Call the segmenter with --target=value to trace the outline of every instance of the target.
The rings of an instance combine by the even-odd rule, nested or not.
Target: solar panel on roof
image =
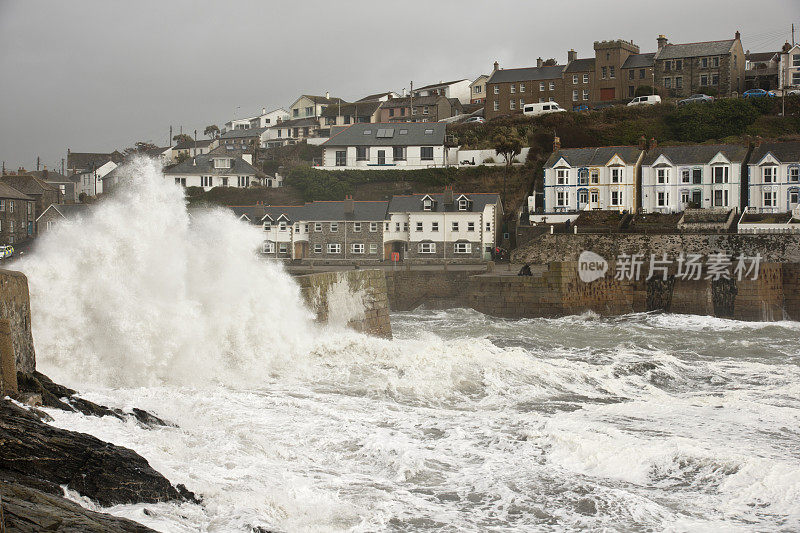
[[[377,138],[392,138],[394,135],[394,129],[392,128],[381,128],[383,129],[378,129],[377,134]]]
[[[400,129],[399,132],[400,135],[406,135],[408,132],[408,130],[406,129]]]

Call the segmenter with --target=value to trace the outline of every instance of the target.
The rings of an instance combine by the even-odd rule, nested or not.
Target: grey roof
[[[634,54],[627,57],[624,63],[621,68],[625,69],[628,68],[641,68],[652,67],[654,64],[655,53],[645,53],[643,54]]]
[[[249,138],[258,137],[268,128],[264,128],[236,129],[230,130],[224,133],[220,137],[220,139],[243,138]]]
[[[0,182],[0,199],[17,199],[22,200],[33,201],[34,199],[19,191],[10,185],[1,181]]]
[[[37,219],[50,209],[56,210],[63,218],[68,219],[73,218],[89,210],[89,204],[51,204]]]
[[[213,143],[213,139],[199,139],[196,141],[192,140],[192,141],[178,143],[173,149],[176,150],[188,150],[196,147],[199,148],[205,148],[209,146]]]
[[[245,214],[252,223],[259,223],[267,214],[275,223],[284,214],[287,218],[289,223],[300,222],[333,221],[344,221],[348,220],[361,221],[377,221],[386,219],[388,201],[353,201],[353,213],[345,213],[348,201],[315,201],[299,206],[266,206],[262,205],[250,206],[228,206],[238,218]]]
[[[187,159],[164,172],[169,175],[175,174],[182,175],[257,175],[261,173],[258,170],[248,163],[239,157],[231,156],[233,163],[231,168],[223,169],[218,169],[214,168],[213,160],[215,156],[209,154],[205,154]],[[192,164],[194,160],[197,164]]]
[[[735,38],[726,40],[677,44],[667,43],[657,54],[657,59],[661,60],[666,59],[683,58],[707,56],[722,55],[728,54],[736,42]]]
[[[49,170],[43,170],[41,171],[28,171],[28,175],[29,174],[43,180],[47,182],[53,183],[76,182],[80,178],[66,176],[58,172],[53,171]]]
[[[770,61],[778,56],[780,52],[751,52],[746,54],[746,59],[755,62],[766,62]]]
[[[554,66],[532,67],[527,68],[501,69],[494,72],[486,83],[499,83],[525,81],[536,81],[543,80],[560,79],[565,68],[564,64]]]
[[[314,95],[303,94],[300,98],[305,97],[312,100],[316,104],[335,104],[340,102],[343,103],[347,103],[343,99],[336,97],[329,97]]]
[[[362,102],[328,106],[322,113],[321,116],[326,117],[332,117],[348,115],[355,116],[357,112],[359,116],[366,116],[371,115],[379,108],[383,102],[377,101],[362,101]]]
[[[156,147],[156,148],[145,150],[145,154],[149,157],[157,157],[161,155],[166,151],[170,149],[170,147]]]
[[[780,163],[796,163],[800,162],[800,141],[793,141],[791,142],[769,143],[764,143],[759,146],[755,147],[749,161],[752,164],[757,164],[770,152]]]
[[[460,79],[456,80],[431,84],[421,87],[414,89],[415,92],[429,89],[443,87],[451,85],[457,83],[465,81],[471,81],[467,79]]]
[[[111,160],[119,165],[125,157],[120,152],[115,151],[111,153],[89,153],[69,152],[67,159],[67,169],[89,169],[98,168]]]
[[[435,202],[432,211],[437,212],[442,212],[457,211],[457,207],[454,202],[462,195],[467,197],[471,202],[471,211],[475,212],[482,211],[486,205],[499,203],[499,194],[495,193],[464,193],[454,192],[453,195],[454,204],[446,204],[444,201],[445,197],[444,193],[417,194],[398,196],[393,196],[389,204],[388,209],[388,213],[423,212],[423,200],[426,196],[430,196]]]
[[[322,144],[323,147],[331,146],[417,146],[444,145],[446,127],[445,123],[425,123],[387,123],[355,124],[345,129]]]
[[[564,72],[584,72],[588,71],[595,70],[595,58],[585,58],[583,59],[577,59],[573,61],[569,62]]]
[[[545,164],[545,168],[549,168],[556,164],[562,157],[568,162],[571,167],[598,166],[602,166],[608,163],[616,154],[627,164],[635,163],[638,158],[641,151],[637,146],[612,146],[610,147],[598,147],[566,149],[561,149],[552,153]]]
[[[696,145],[674,146],[663,146],[655,148],[646,154],[642,163],[643,166],[648,166],[653,164],[659,156],[664,155],[675,165],[705,164],[715,157],[720,152],[732,162],[742,163],[748,151],[748,146],[733,144],[721,144],[719,145]]]
[[[270,127],[273,128],[298,127],[312,126],[315,126],[319,124],[318,119],[314,117],[306,117],[304,118],[292,119],[279,122]]]
[[[395,93],[392,91],[387,91],[385,92],[377,93],[365,96],[356,102],[363,102],[374,101],[384,97],[393,95]]]
[[[437,105],[441,99],[450,101],[446,97],[439,95],[435,96],[422,96],[413,98],[413,102],[414,106]],[[387,109],[392,108],[407,107],[411,105],[412,97],[402,97],[400,98],[395,98],[382,103],[382,107]]]
[[[22,193],[28,195],[42,195],[47,190],[58,190],[57,186],[47,182],[29,174],[16,175],[8,175],[1,177],[2,181]]]

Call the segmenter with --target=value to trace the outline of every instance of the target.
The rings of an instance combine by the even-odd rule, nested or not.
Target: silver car
[[[678,101],[678,105],[684,105],[694,103],[714,103],[714,97],[703,94],[694,94],[687,98],[682,100]]]

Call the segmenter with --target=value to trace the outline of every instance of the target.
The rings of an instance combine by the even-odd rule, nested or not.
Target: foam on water
[[[591,313],[557,319],[502,320],[464,309],[393,314],[394,340],[372,338],[332,325],[321,329],[311,323],[294,284],[279,266],[254,256],[260,235],[221,211],[187,216],[179,188],[169,184],[149,162],[141,161],[130,169],[131,181],[121,194],[104,202],[86,221],[64,225],[43,239],[36,253],[16,264],[30,277],[37,357],[43,371],[81,390],[86,398],[119,408],[141,407],[179,426],[146,430],[133,422],[48,410],[60,427],[83,431],[137,451],[174,483],[182,483],[203,497],[204,504],[124,505],[105,510],[163,531],[249,531],[255,526],[287,531],[515,531],[581,529],[695,531],[797,530],[800,526],[800,343],[797,323],[750,324],[704,317],[646,314],[603,319]],[[352,296],[341,286],[332,297],[357,316]],[[93,505],[67,489],[68,496],[85,505]]]

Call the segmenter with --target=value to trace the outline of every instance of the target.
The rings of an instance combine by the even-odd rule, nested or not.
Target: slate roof
[[[69,152],[67,159],[67,168],[72,169],[82,169],[98,168],[109,161],[119,164],[123,161],[124,157],[120,152],[115,151],[111,153],[89,153]]]
[[[199,155],[194,158],[190,158],[165,171],[165,174],[170,175],[176,174],[181,175],[260,175],[261,173],[254,167],[239,157],[232,157],[233,164],[231,168],[223,169],[214,168],[213,156],[208,153],[203,155]],[[192,163],[196,159],[196,165]]]
[[[318,119],[313,117],[306,117],[295,119],[285,120],[274,125],[269,127],[273,128],[292,127],[297,127],[314,126],[318,125]]]
[[[414,92],[419,91],[448,86],[453,84],[465,81],[471,81],[467,79],[460,79],[446,82],[442,82],[428,85],[414,89]]]
[[[626,163],[630,164],[635,163],[638,158],[641,151],[637,146],[612,146],[610,147],[598,147],[566,149],[561,149],[552,153],[545,164],[545,168],[551,168],[563,157],[571,167],[599,166],[603,166],[609,162],[616,153]]]
[[[728,39],[728,40],[675,44],[667,43],[657,54],[657,59],[661,60],[663,59],[686,58],[707,56],[724,55],[728,54],[734,45],[736,39]]]
[[[39,195],[43,194],[45,190],[58,190],[58,186],[45,182],[45,181],[31,175],[8,175],[2,177],[2,181],[22,193],[28,195]]]
[[[28,175],[29,174],[43,180],[47,182],[75,182],[80,179],[74,176],[69,177],[57,172],[49,170],[43,170],[41,171],[28,171]]]
[[[532,67],[525,68],[501,69],[494,72],[486,83],[499,83],[525,81],[536,81],[543,80],[560,79],[565,68],[564,64],[554,66]]]
[[[19,191],[10,185],[1,181],[0,182],[0,199],[17,199],[22,200],[33,201],[34,199]]]
[[[647,153],[644,158],[642,164],[644,166],[651,166],[663,153],[674,165],[706,164],[720,152],[732,162],[742,163],[748,151],[748,147],[734,144],[723,144],[719,145],[702,145],[668,146],[659,147]]]
[[[436,96],[422,96],[413,98],[414,107],[428,105],[430,106],[437,105],[440,99],[448,99],[443,96],[438,95]],[[395,98],[383,103],[382,107],[387,109],[390,108],[394,108],[407,107],[411,105],[411,97],[402,97],[400,98]]]
[[[456,200],[463,195],[467,197],[472,203],[472,212],[478,212],[483,210],[486,205],[499,203],[499,194],[495,193],[465,193],[453,192],[454,204],[444,204],[444,193],[417,194],[398,196],[393,196],[389,204],[388,209],[388,213],[424,212],[422,201],[425,196],[429,196],[433,199],[435,203],[431,212],[445,212],[458,211]]]
[[[800,141],[795,141],[791,142],[769,143],[764,143],[754,149],[749,160],[751,164],[758,164],[764,156],[770,153],[779,161],[783,163],[795,163],[800,162]]]
[[[393,90],[384,92],[368,95],[356,101],[359,102],[365,102],[374,101],[384,97],[393,95],[394,94]]]
[[[584,59],[577,59],[569,63],[564,71],[566,73],[579,72],[583,72],[595,70],[595,58],[586,58]]]
[[[347,103],[343,99],[336,97],[329,97],[314,95],[303,94],[299,98],[305,97],[312,100],[317,104],[336,104],[340,102],[343,103]]]
[[[156,147],[158,148],[149,149],[144,151],[144,154],[148,156],[149,157],[157,157],[161,155],[165,152],[171,148],[169,147]]]
[[[197,139],[196,144],[194,140],[191,141],[178,143],[173,149],[176,150],[188,150],[194,148],[195,146],[198,148],[206,148],[213,143],[213,139]]]
[[[342,104],[341,107],[337,105],[328,106],[322,113],[321,116],[326,117],[335,117],[340,115],[350,115],[355,116],[356,112],[360,116],[372,115],[384,102],[376,101],[361,101],[357,103]]]
[[[234,129],[226,132],[221,135],[219,139],[246,138],[250,138],[259,137],[268,128],[264,127],[265,128],[238,129]]]
[[[780,52],[752,52],[746,54],[746,59],[752,62],[768,62],[777,56]]]
[[[254,223],[259,223],[264,216],[269,215],[276,224],[280,216],[285,214],[290,223],[298,222],[339,221],[351,220],[360,221],[381,221],[385,219],[389,202],[385,201],[353,201],[353,213],[349,214],[345,212],[347,201],[316,201],[297,206],[266,206],[262,205],[250,206],[229,206],[236,216],[240,217],[244,214]]]
[[[52,209],[56,210],[63,218],[68,219],[73,218],[83,213],[87,212],[89,208],[89,204],[51,204],[37,219],[37,220],[49,210]]]
[[[385,123],[355,124],[345,129],[322,144],[323,147],[346,146],[417,146],[444,145],[446,127],[445,123]],[[380,131],[382,136],[378,137]],[[431,133],[426,133],[427,129]]]
[[[627,57],[621,68],[623,69],[630,68],[641,68],[652,67],[654,64],[655,53],[646,53],[642,54],[634,54]]]

